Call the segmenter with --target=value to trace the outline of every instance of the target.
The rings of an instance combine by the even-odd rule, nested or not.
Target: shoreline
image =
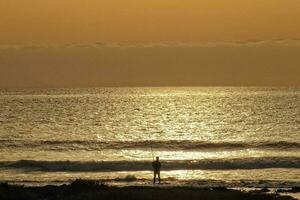
[[[187,199],[209,199],[213,200],[226,199],[238,200],[245,199],[251,199],[256,200],[260,199],[269,200],[291,200],[296,199],[300,191],[298,187],[287,189],[277,189],[275,192],[267,188],[247,190],[237,189],[231,189],[224,187],[218,187],[202,188],[190,186],[167,184],[132,185],[128,184],[120,185],[109,185],[105,182],[94,180],[84,180],[78,179],[68,184],[56,185],[34,186],[15,185],[6,183],[0,183],[0,199],[26,199],[30,200],[43,199],[63,199],[79,199],[77,200],[86,199],[132,199],[172,199],[176,200]],[[292,193],[297,194],[295,197]]]
[[[259,189],[269,188],[276,189],[283,189],[285,190],[293,188],[300,188],[300,181],[274,180],[254,180],[250,179],[230,180],[206,179],[181,179],[174,177],[162,177],[162,185],[180,186],[184,186],[202,188],[222,187],[231,188],[236,188]],[[152,177],[138,177],[133,174],[122,175],[124,176],[118,176],[114,178],[104,178],[97,177],[91,178],[87,177],[83,178],[80,177],[67,179],[65,180],[61,179],[43,180],[30,180],[4,179],[0,180],[0,183],[7,183],[11,185],[22,185],[32,187],[36,187],[50,185],[58,186],[66,184],[70,184],[76,180],[96,180],[100,182],[104,183],[108,185],[117,186],[128,185],[137,186],[152,185]]]

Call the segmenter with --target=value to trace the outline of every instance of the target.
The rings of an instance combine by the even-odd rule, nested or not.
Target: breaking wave
[[[200,150],[214,150],[247,149],[280,149],[278,150],[287,149],[300,149],[300,143],[296,142],[281,141],[273,142],[209,142],[198,141],[176,140],[170,140],[166,141],[162,140],[155,140],[151,141],[147,140],[141,141],[85,141],[78,140],[62,141],[53,141],[49,140],[35,141],[13,140],[0,140],[0,149],[5,148],[40,148],[46,150],[87,150],[94,151],[108,149],[114,149],[118,150],[121,149],[148,149],[150,148],[162,150],[191,150],[195,151]]]
[[[80,172],[84,171],[89,172],[102,172],[109,171],[107,172],[118,171],[146,171],[152,169],[150,162],[144,161],[89,161],[85,162],[81,161],[47,161],[25,160],[21,160],[17,161],[4,161],[0,162],[0,168],[5,169],[13,169],[45,171],[53,171],[58,172],[69,171]],[[164,161],[162,162],[163,170],[169,171],[170,170],[196,170],[200,169],[207,170],[218,170],[241,169],[255,169],[278,168],[300,168],[300,157],[265,157],[263,158],[254,158],[232,159],[215,159],[193,160],[175,161],[177,160]]]

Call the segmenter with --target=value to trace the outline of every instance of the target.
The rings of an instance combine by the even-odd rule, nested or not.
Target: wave
[[[152,170],[151,162],[143,161],[50,161],[28,160],[20,160],[18,161],[4,161],[0,162],[0,168],[5,169],[15,169],[45,171],[50,171],[61,172],[65,171],[84,172],[102,172],[109,171],[107,172],[118,171],[143,171]],[[220,170],[243,169],[255,169],[278,168],[300,168],[300,157],[265,157],[263,158],[254,158],[232,159],[215,159],[193,160],[170,160],[162,161],[163,168],[162,169],[167,171],[174,170]]]
[[[114,149],[118,150],[127,149],[151,149],[149,148],[160,150],[195,150],[193,151],[202,150],[224,150],[251,149],[277,149],[281,150],[296,149],[300,149],[300,143],[296,142],[283,141],[269,142],[252,142],[254,141],[246,142],[210,142],[200,141],[178,140],[159,140],[129,141],[104,141],[80,140],[60,141],[44,140],[38,141],[16,140],[0,140],[0,149],[7,148],[39,148],[45,150],[83,150],[98,151],[108,149]]]

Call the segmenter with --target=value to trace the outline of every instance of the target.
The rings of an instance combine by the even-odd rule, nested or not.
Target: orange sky
[[[21,87],[77,87],[100,86],[137,86],[232,85],[239,86],[248,85],[295,85],[300,86],[300,0],[295,0],[0,0],[0,88]]]
[[[87,43],[99,41],[107,43],[124,42],[179,42],[225,41],[257,39],[263,40],[283,38],[292,39],[300,37],[300,0],[174,0],[87,0],[0,0],[0,44],[64,43]]]

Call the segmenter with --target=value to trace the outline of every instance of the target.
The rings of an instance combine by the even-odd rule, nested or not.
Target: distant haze
[[[112,1],[94,0],[87,1],[79,0],[63,0],[59,1],[47,0],[40,1],[32,0],[21,1],[13,0],[0,0],[0,88],[31,87],[78,87],[101,86],[252,86],[300,86],[300,60],[300,6],[300,2],[295,0],[274,0],[270,1],[254,0],[213,0],[209,1],[199,0],[142,0],[116,0]]]
[[[300,45],[277,42],[263,43],[236,44],[180,45],[142,45],[130,46],[122,45],[100,46],[96,44],[92,45],[72,46],[45,46],[9,47],[0,49],[0,87],[78,87],[101,86],[216,86],[228,85],[230,86],[273,85],[293,86],[300,85]]]

